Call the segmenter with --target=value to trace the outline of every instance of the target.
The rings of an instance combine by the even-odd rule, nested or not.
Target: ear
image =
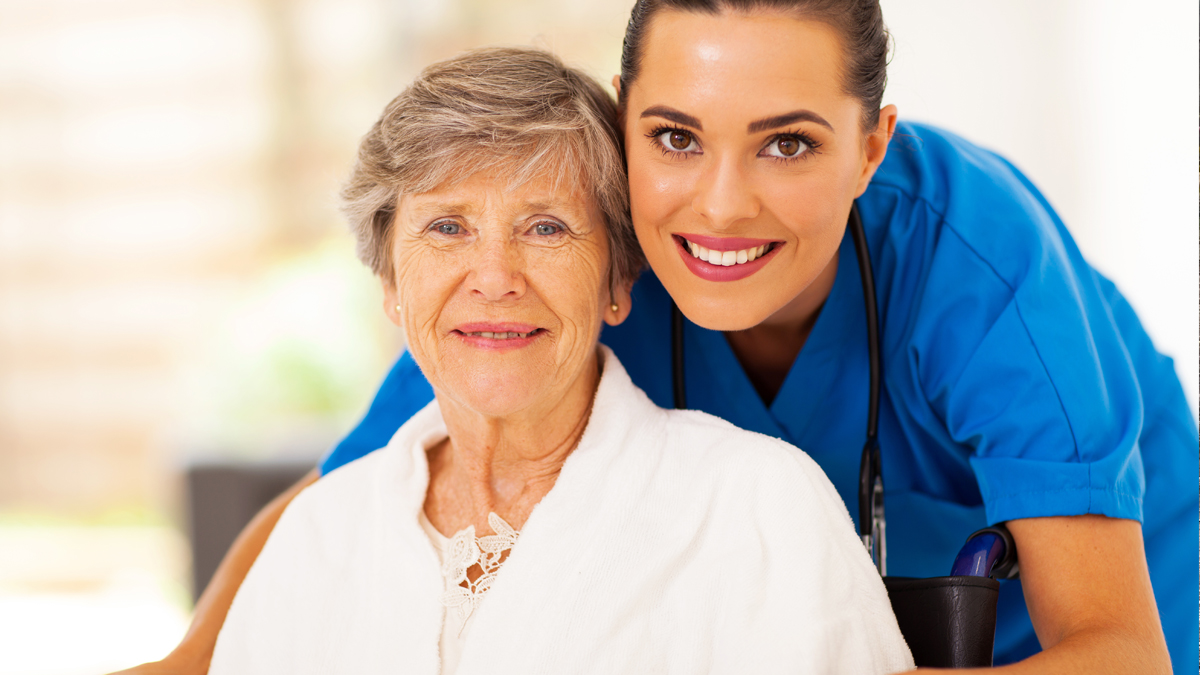
[[[876,171],[885,158],[888,146],[894,134],[898,113],[895,105],[888,105],[880,110],[879,120],[876,128],[867,135],[864,140],[864,161],[856,192],[856,198],[864,193]]]
[[[613,289],[611,298],[608,307],[605,308],[604,317],[605,323],[612,326],[618,325],[624,322],[631,312],[632,308],[631,289],[632,291],[633,281],[619,285]],[[614,312],[612,308],[613,303],[617,305],[618,309]]]
[[[385,314],[392,323],[398,327],[401,327],[401,320],[397,309],[399,302],[398,292],[393,281],[381,280],[383,291],[383,306]]]
[[[618,118],[617,123],[618,129],[623,135],[625,132],[626,111],[624,102],[621,99],[621,88],[620,75],[614,75],[611,82],[614,90],[617,102],[617,106]]]

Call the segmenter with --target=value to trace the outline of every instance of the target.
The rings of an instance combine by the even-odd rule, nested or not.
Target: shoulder
[[[761,523],[766,514],[780,517],[777,521],[802,530],[810,528],[842,528],[849,534],[853,525],[845,505],[821,467],[804,451],[779,439],[737,427],[726,421],[703,412],[664,410],[664,459],[678,477],[700,493],[697,498],[707,498],[714,507],[725,508]]]
[[[981,147],[949,131],[928,125],[906,122],[898,124],[885,159],[872,179],[871,186],[895,190],[944,214],[973,199],[985,199],[989,207],[995,202],[1002,206],[1005,202],[1018,201],[1032,186],[1022,173],[1006,159],[994,152]]]
[[[283,561],[301,559],[309,561],[305,568],[315,569],[330,565],[336,568],[348,563],[345,553],[353,549],[351,544],[362,534],[365,521],[370,520],[375,504],[377,492],[374,485],[378,480],[379,469],[387,460],[387,450],[379,450],[359,459],[322,478],[302,491],[288,506],[273,530],[264,550],[272,554],[272,558]]]
[[[385,447],[355,460],[322,477],[299,494],[287,508],[276,529],[282,528],[293,545],[300,545],[332,561],[352,549],[352,542],[363,537],[370,537],[374,520],[423,501],[427,467],[418,455],[428,439],[446,434],[437,403],[430,403],[400,427]]]
[[[728,496],[732,503],[744,506],[756,502],[752,497],[786,493],[791,501],[799,495],[833,503],[835,512],[846,510],[820,467],[803,451],[779,439],[743,429],[710,414],[693,410],[669,410],[658,406],[632,382],[622,363],[610,349],[603,348],[605,355],[604,373],[596,397],[586,437],[589,445],[603,445],[622,449],[614,453],[624,470],[641,471],[624,462],[630,462],[658,476],[671,476],[661,486],[700,498],[721,499]]]
[[[950,132],[927,125],[899,123],[887,155],[860,202],[866,228],[875,229],[883,247],[897,245],[911,253],[913,248],[923,248],[928,258],[939,252],[944,257],[970,258],[1011,290],[1027,280],[1044,263],[1067,265],[1067,250],[1074,246],[1053,209],[1036,187],[1007,159]]]

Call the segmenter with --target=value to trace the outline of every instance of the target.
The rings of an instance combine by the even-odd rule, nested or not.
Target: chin
[[[490,417],[504,417],[534,405],[538,397],[537,392],[545,389],[530,381],[529,373],[524,371],[509,373],[492,370],[483,375],[469,376],[456,382],[447,382],[447,393],[462,405],[476,413]]]
[[[748,303],[735,298],[731,299],[717,298],[698,298],[694,295],[690,295],[690,300],[682,302],[677,301],[680,310],[691,322],[705,329],[724,332],[729,332],[745,330],[758,325],[770,317],[777,308],[762,306],[762,303]]]

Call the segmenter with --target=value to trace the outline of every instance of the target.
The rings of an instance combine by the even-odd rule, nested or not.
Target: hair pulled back
[[[878,0],[637,0],[632,10],[624,41],[621,62],[621,101],[638,76],[644,50],[642,44],[651,19],[662,9],[716,15],[726,12],[748,13],[763,10],[785,12],[800,18],[818,21],[830,26],[840,35],[843,51],[843,88],[845,93],[859,100],[863,109],[862,123],[865,130],[873,129],[877,125],[880,107],[886,83],[889,37]]]

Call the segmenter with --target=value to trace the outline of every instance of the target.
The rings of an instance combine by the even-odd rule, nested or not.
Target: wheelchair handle
[[[1019,571],[1016,546],[1011,534],[1003,523],[979,530],[969,536],[954,562],[950,576],[963,576],[990,577],[996,579],[1010,579],[1017,578]]]

